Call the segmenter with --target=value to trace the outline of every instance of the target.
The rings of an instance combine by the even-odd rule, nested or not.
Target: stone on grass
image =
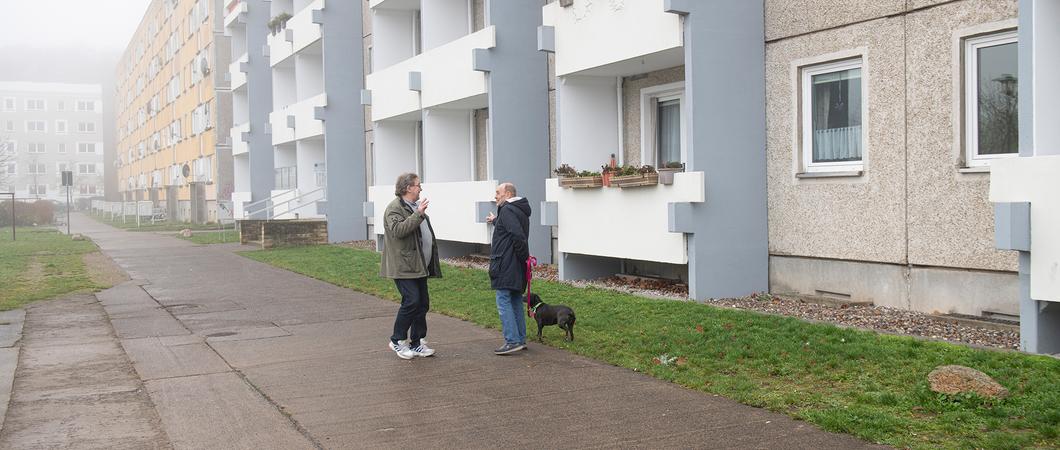
[[[188,238],[192,236],[192,230],[187,228],[180,231],[180,235],[183,237]]]
[[[975,393],[985,398],[1003,398],[1009,395],[1008,390],[984,373],[978,370],[958,365],[949,365],[936,367],[928,376],[932,391],[949,394],[955,394],[965,392]]]
[[[86,240],[84,236],[81,234],[75,234],[72,236],[72,240],[75,241],[82,241]]]

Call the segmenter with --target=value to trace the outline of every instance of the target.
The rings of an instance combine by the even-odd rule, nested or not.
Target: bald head
[[[516,188],[514,184],[507,182],[498,185],[496,189],[495,201],[498,206],[500,206],[509,199],[515,197],[517,194]]]

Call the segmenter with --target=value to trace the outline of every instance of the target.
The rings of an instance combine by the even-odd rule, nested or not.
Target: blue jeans
[[[503,289],[496,291],[496,301],[505,340],[507,344],[525,344],[526,337],[525,301],[521,292]]]
[[[415,279],[394,279],[395,283],[402,298],[400,307],[396,316],[391,341],[395,343],[401,340],[410,339],[410,347],[415,347],[419,345],[422,338],[426,337],[427,331],[426,315],[429,309],[430,302],[426,277]]]

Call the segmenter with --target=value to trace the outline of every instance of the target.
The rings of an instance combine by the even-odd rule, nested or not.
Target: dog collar
[[[538,304],[531,308],[530,309],[530,314],[532,318],[536,313],[536,311],[542,304],[542,303],[538,303]]]

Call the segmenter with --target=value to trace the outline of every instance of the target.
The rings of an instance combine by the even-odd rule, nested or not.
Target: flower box
[[[616,187],[623,188],[645,186],[654,185],[658,184],[659,178],[658,173],[647,173],[645,174],[640,174],[620,176],[612,176],[610,180],[610,187]]]
[[[560,187],[569,188],[597,188],[603,186],[603,181],[601,176],[586,176],[584,177],[562,177],[558,178]]]

